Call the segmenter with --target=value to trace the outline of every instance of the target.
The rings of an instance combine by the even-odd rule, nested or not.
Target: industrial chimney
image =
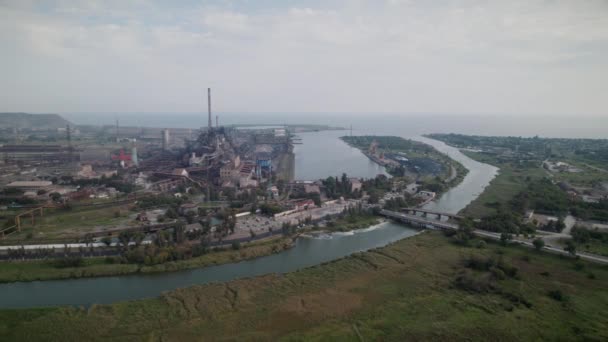
[[[208,129],[211,130],[212,128],[212,122],[211,105],[211,91],[209,87],[208,89]]]

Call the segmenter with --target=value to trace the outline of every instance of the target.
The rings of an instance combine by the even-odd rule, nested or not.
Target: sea
[[[608,114],[604,117],[588,117],[583,115],[559,116],[544,115],[480,114],[370,113],[255,113],[213,113],[219,116],[220,125],[272,125],[297,124],[314,124],[336,126],[347,128],[349,135],[351,125],[353,134],[394,134],[402,136],[417,136],[430,133],[456,133],[476,135],[484,135],[563,138],[608,138]],[[207,125],[207,113],[116,113],[60,113],[63,117],[78,125],[115,125],[117,118],[121,126],[140,126],[164,128],[199,128]]]

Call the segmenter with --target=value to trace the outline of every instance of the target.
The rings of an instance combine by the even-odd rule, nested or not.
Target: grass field
[[[36,223],[33,226],[30,217],[22,217],[22,231],[10,235],[2,242],[5,244],[11,244],[17,241],[26,241],[29,243],[51,239],[61,239],[74,240],[74,238],[80,238],[85,234],[89,232],[106,228],[114,228],[120,226],[125,226],[134,221],[128,216],[134,212],[130,212],[124,205],[101,208],[89,207],[79,208],[75,208],[71,210],[59,209],[45,209],[45,213],[43,217],[35,216]]]
[[[186,260],[170,262],[151,266],[147,266],[135,264],[106,264],[104,258],[85,258],[85,266],[61,268],[56,267],[56,262],[51,260],[11,262],[0,262],[0,283],[20,281],[28,281],[75,278],[121,275],[137,273],[155,273],[166,272],[203,267],[239,261],[276,253],[291,247],[291,238],[278,237],[248,244],[243,244],[241,249],[211,252],[202,256]]]
[[[0,334],[3,340],[59,340],[63,341],[100,340],[125,341],[276,340],[373,341],[450,340],[608,340],[608,270],[604,267],[584,263],[575,269],[575,261],[516,247],[505,247],[489,244],[483,249],[457,246],[435,231],[397,242],[384,248],[357,254],[339,260],[285,275],[272,275],[180,289],[164,294],[159,298],[83,308],[59,308],[0,311]],[[466,291],[455,285],[461,274],[470,270],[465,268],[463,261],[473,256],[501,258],[505,262],[517,268],[517,276],[495,281],[491,291]],[[481,279],[485,273],[474,271]]]
[[[484,192],[479,196],[464,209],[463,208],[462,214],[476,218],[488,216],[496,213],[497,209],[497,205],[504,205],[515,196],[527,187],[528,183],[533,180],[544,178],[547,174],[541,167],[535,168],[515,168],[508,164],[497,164],[494,159],[479,153],[463,151],[467,156],[475,160],[497,166],[500,168],[498,175],[494,178]]]
[[[599,255],[608,256],[608,244],[599,240],[595,239],[591,239],[589,242],[585,243],[577,243],[577,250]]]
[[[582,163],[570,163],[573,165],[582,170],[582,172],[561,172],[553,173],[555,179],[558,181],[568,182],[570,184],[574,186],[591,187],[595,184],[603,182],[608,182],[608,173],[592,169]]]

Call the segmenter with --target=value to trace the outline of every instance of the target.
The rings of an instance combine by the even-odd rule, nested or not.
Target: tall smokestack
[[[219,128],[219,117],[220,116],[216,115],[216,127]]]
[[[211,91],[209,87],[208,90],[208,127],[210,131],[212,128],[212,122],[211,105]]]

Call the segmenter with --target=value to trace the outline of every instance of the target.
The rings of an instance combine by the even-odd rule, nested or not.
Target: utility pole
[[[210,164],[208,165],[207,166],[207,195],[206,197],[207,203],[210,203],[210,186],[211,182],[210,177],[210,171],[209,173],[210,168]]]

